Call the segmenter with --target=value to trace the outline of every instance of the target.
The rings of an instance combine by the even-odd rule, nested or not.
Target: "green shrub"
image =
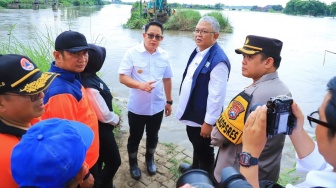
[[[211,16],[215,18],[216,18],[220,25],[221,31],[228,33],[232,33],[233,31],[233,27],[230,25],[228,17],[225,17],[222,13],[217,11],[215,11],[205,14],[206,15]]]
[[[6,8],[8,3],[10,2],[7,0],[0,0],[0,7],[2,7]]]
[[[123,28],[130,29],[140,29],[149,22],[149,19],[144,19],[141,15],[140,17],[140,12],[138,11],[134,11],[131,13],[131,17],[128,20],[126,24],[123,24]]]
[[[198,22],[201,17],[201,15],[198,11],[192,10],[178,10],[175,15],[171,16],[167,22],[164,26],[165,29],[169,30],[173,30],[190,31],[194,30],[194,29]]]
[[[199,12],[194,10],[179,10],[175,15],[171,16],[167,23],[164,26],[165,29],[170,30],[193,31],[196,26],[201,16]],[[211,16],[217,19],[220,25],[221,31],[228,33],[232,33],[233,32],[233,28],[230,24],[228,18],[224,16],[221,12],[215,11],[205,14],[206,15]]]

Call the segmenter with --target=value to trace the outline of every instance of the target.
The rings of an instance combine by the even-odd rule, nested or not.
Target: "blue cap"
[[[74,178],[78,173],[83,165],[87,149],[91,146],[94,136],[93,131],[87,126],[79,122],[55,118],[51,118],[40,122],[32,126],[22,138],[20,142],[13,149],[11,157],[11,169],[13,178],[20,187],[25,186],[33,186],[47,188],[65,188],[65,184]]]

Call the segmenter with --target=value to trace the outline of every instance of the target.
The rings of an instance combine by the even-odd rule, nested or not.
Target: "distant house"
[[[193,8],[193,5],[191,4],[182,4],[182,7],[185,8]]]

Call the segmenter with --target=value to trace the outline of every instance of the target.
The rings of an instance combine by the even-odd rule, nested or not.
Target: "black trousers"
[[[162,122],[163,114],[164,110],[160,112],[151,116],[149,115],[139,115],[128,111],[129,131],[130,135],[129,135],[127,147],[129,153],[134,153],[138,151],[139,144],[142,138],[144,132],[145,126],[146,128],[146,148],[152,148],[150,149],[156,148],[158,141],[158,134]]]
[[[111,125],[104,124],[100,124],[99,127],[99,134],[100,146],[98,164],[100,170],[101,168],[100,175],[100,181],[103,186],[107,185],[112,182],[113,178],[121,164],[121,159],[117,143],[116,142],[113,132],[114,127]]]
[[[206,171],[210,170],[209,169],[209,167],[213,167],[214,163],[214,148],[210,146],[211,139],[209,138],[204,138],[200,136],[201,128],[202,127],[198,127],[186,126],[186,129],[188,137],[193,146],[193,149],[195,153],[199,156],[199,160],[200,168]]]

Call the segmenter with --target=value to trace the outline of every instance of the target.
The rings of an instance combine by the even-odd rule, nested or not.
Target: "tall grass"
[[[24,55],[30,58],[43,72],[48,70],[50,66],[50,62],[53,60],[52,52],[54,48],[54,39],[53,32],[48,28],[46,28],[46,34],[39,31],[33,26],[33,35],[30,35],[32,38],[26,41],[17,39],[13,33],[14,28],[15,30],[15,25],[12,25],[8,32],[8,40],[1,41],[0,46],[0,54],[19,54]]]
[[[165,29],[170,30],[190,31],[194,30],[195,26],[196,26],[198,21],[201,17],[201,15],[198,11],[192,10],[178,10],[176,14],[170,17],[169,19],[164,26]]]
[[[171,16],[167,23],[164,25],[165,29],[170,30],[190,31],[194,30],[198,22],[201,17],[201,15],[198,11],[192,10],[180,10],[173,16]],[[230,23],[228,17],[225,17],[222,13],[217,11],[215,11],[205,14],[206,15],[211,16],[217,19],[220,25],[221,30],[222,32],[231,33],[233,32],[233,28]]]
[[[123,28],[128,29],[140,29],[149,22],[149,15],[147,19],[143,18],[143,15],[140,15],[140,3],[138,2],[136,2],[132,5],[131,16],[128,20],[126,24],[123,24]]]
[[[233,32],[233,28],[230,23],[228,17],[225,17],[222,13],[217,11],[215,11],[205,14],[206,15],[211,16],[215,18],[216,18],[220,25],[221,31],[225,32],[226,33],[231,33]]]

